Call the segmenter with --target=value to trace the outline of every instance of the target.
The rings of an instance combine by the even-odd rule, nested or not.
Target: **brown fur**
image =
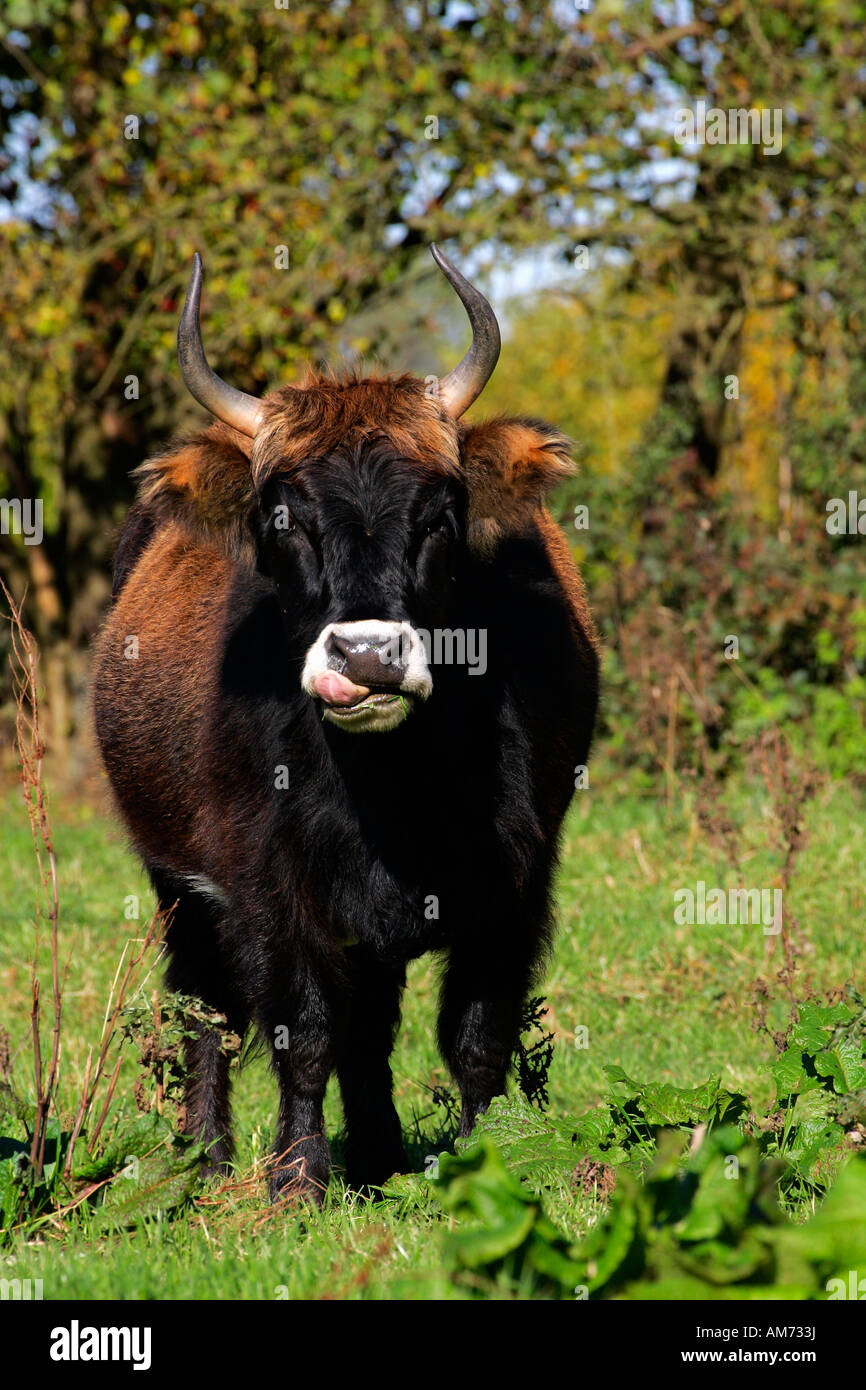
[[[250,465],[251,440],[221,422],[215,422],[206,430],[170,446],[167,450],[139,467],[139,499],[158,521],[176,521],[199,540],[210,541],[227,555],[238,558],[245,554],[252,558],[252,548],[246,523],[255,501]]]
[[[351,376],[339,379],[311,375],[302,385],[285,387],[265,398],[265,417],[254,442],[251,470],[257,491],[276,471],[288,475],[308,457],[324,458],[360,439],[386,438],[397,454],[428,472],[459,475],[459,455],[456,423],[442,411],[436,398],[427,394],[424,383],[410,376],[357,379]]]
[[[116,745],[102,749],[109,771],[122,778],[126,766],[138,769],[138,795],[127,802],[135,842],[152,857],[168,859],[183,870],[194,868],[204,826],[199,822],[204,808],[191,731],[204,727],[218,681],[214,632],[219,630],[232,570],[231,561],[211,546],[191,543],[183,525],[170,524],[158,531],[118,596],[100,638],[96,661],[96,684],[109,671],[117,720]],[[165,808],[170,808],[171,833],[166,843],[154,840],[155,828],[166,825]],[[127,656],[130,637],[138,638],[138,656]],[[148,722],[139,717],[142,706],[149,711]]]
[[[570,548],[561,528],[555,521],[546,507],[541,507],[534,523],[540,532],[555,572],[575,618],[578,631],[582,633],[597,650],[600,645],[600,640],[590,609],[585,586],[582,576],[572,556]]]
[[[461,442],[469,498],[468,543],[478,554],[492,553],[505,535],[519,531],[529,522],[537,519],[540,499],[554,486],[575,470],[570,455],[570,442],[558,432],[540,422],[499,418],[463,428]]]

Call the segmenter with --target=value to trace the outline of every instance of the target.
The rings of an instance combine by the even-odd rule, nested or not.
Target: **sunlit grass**
[[[625,791],[600,759],[590,789],[578,793],[567,823],[558,893],[560,931],[542,984],[558,1043],[550,1077],[551,1111],[558,1115],[579,1114],[604,1094],[606,1063],[644,1078],[694,1086],[716,1071],[733,1090],[760,1086],[774,1051],[768,1037],[756,1031],[752,987],[759,976],[771,985],[770,1025],[781,1028],[788,1016],[787,994],[775,976],[784,963],[782,941],[753,926],[676,926],[673,917],[674,890],[702,879],[709,884],[735,884],[720,847],[706,841],[686,798],[676,798],[667,817],[656,800]],[[89,1233],[86,1213],[61,1228],[48,1224],[36,1244],[14,1243],[4,1255],[19,1277],[42,1278],[46,1298],[352,1298],[448,1296],[437,1255],[444,1219],[435,1202],[403,1201],[397,1192],[375,1203],[347,1193],[336,1178],[323,1213],[294,1213],[267,1207],[263,1171],[275,1118],[276,1090],[264,1057],[256,1055],[235,1079],[239,1183],[206,1193],[178,1219],[97,1241]],[[70,961],[65,996],[60,1105],[73,1107],[89,1044],[97,1041],[110,984],[128,939],[140,934],[153,908],[152,896],[117,822],[69,796],[51,803],[60,876],[63,959]],[[866,836],[861,803],[853,791],[836,783],[821,790],[807,808],[808,839],[797,862],[788,907],[795,920],[799,991],[822,991],[852,979],[863,988],[866,939],[862,930]],[[432,1093],[449,1078],[434,1044],[438,964],[429,958],[412,963],[394,1062],[396,1097],[413,1163],[419,1172],[454,1131]],[[26,815],[13,791],[3,801],[0,916],[0,1023],[19,1052],[15,1071],[26,1087],[30,1076],[26,1041],[35,874]],[[742,883],[772,887],[780,867],[769,830],[770,809],[761,787],[727,793],[727,810],[742,827]],[[116,1103],[132,1113],[136,1063],[131,1053],[121,1072]],[[552,1212],[571,1230],[593,1217],[593,1200],[582,1198],[573,1212]],[[340,1100],[332,1083],[325,1111],[339,1161]]]

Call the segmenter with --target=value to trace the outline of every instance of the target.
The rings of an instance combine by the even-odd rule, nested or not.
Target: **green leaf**
[[[837,1044],[817,1054],[814,1061],[816,1071],[822,1076],[829,1078],[838,1094],[847,1094],[858,1090],[866,1085],[866,1063],[861,1045],[852,1038],[842,1038]]]
[[[29,1147],[12,1139],[4,1138],[0,1142],[0,1224],[7,1228],[18,1220],[32,1196],[34,1183],[33,1174],[29,1160]]]
[[[798,1019],[791,1032],[792,1042],[798,1045],[804,1051],[813,1056],[827,1045],[834,1029],[841,1024],[850,1022],[854,1015],[852,1010],[844,1001],[832,1005],[800,1004],[798,1012]]]
[[[804,1068],[802,1049],[798,1046],[790,1046],[781,1055],[770,1070],[776,1084],[777,1095],[780,1100],[793,1094],[817,1085],[814,1077],[810,1077]]]
[[[605,1070],[611,1083],[625,1092],[624,1101],[638,1110],[648,1125],[672,1125],[695,1124],[719,1119],[732,1108],[741,1108],[744,1097],[722,1088],[720,1075],[711,1076],[707,1081],[692,1089],[675,1087],[666,1083],[639,1084],[618,1067],[608,1065]]]
[[[511,1175],[491,1138],[487,1134],[478,1136],[475,1148],[455,1156],[441,1155],[438,1178],[431,1185],[443,1207],[461,1222],[445,1241],[446,1256],[458,1267],[486,1272],[491,1277],[502,1270],[514,1277],[524,1277],[529,1269],[542,1288],[553,1286],[557,1293],[578,1283],[582,1267],[573,1261],[568,1239],[559,1231],[527,1189]]]
[[[165,1116],[160,1115],[155,1109],[122,1124],[116,1134],[112,1136],[98,1155],[93,1157],[75,1151],[74,1176],[87,1180],[99,1180],[121,1171],[129,1164],[130,1160],[143,1158],[160,1147],[170,1149],[177,1144],[189,1143],[175,1134]]]
[[[748,1281],[756,1275],[772,1275],[774,1265],[772,1250],[753,1233],[748,1233],[734,1245],[722,1240],[707,1240],[678,1251],[678,1261],[686,1271],[696,1274],[710,1284],[718,1285]]]
[[[461,1264],[473,1268],[502,1259],[516,1252],[530,1234],[534,1223],[536,1213],[534,1208],[518,1206],[508,1214],[503,1213],[497,1224],[489,1228],[483,1227],[457,1231],[451,1234],[452,1248]]]
[[[586,1281],[591,1292],[603,1288],[623,1266],[629,1255],[638,1233],[638,1210],[632,1190],[620,1184],[614,1193],[608,1217],[604,1223],[604,1238],[592,1244],[592,1251],[588,1264]],[[597,1253],[597,1258],[591,1257]]]
[[[682,1240],[699,1242],[713,1239],[725,1231],[731,1234],[739,1232],[744,1225],[755,1188],[754,1171],[757,1166],[757,1155],[755,1149],[749,1149],[742,1135],[727,1127],[704,1141],[703,1153],[699,1153],[701,1172],[687,1216],[676,1225],[676,1232]]]
[[[29,1145],[8,1136],[0,1136],[0,1162],[7,1160],[21,1154],[29,1154]]]
[[[169,1214],[184,1204],[192,1194],[199,1181],[201,1151],[197,1144],[179,1154],[163,1152],[143,1158],[118,1175],[106,1189],[102,1204],[94,1220],[94,1229],[97,1234],[107,1230],[138,1225],[145,1221]]]

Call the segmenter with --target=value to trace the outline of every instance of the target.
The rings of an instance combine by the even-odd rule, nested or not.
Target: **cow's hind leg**
[[[204,1169],[207,1176],[227,1171],[233,1155],[230,1091],[230,1054],[224,1049],[224,1033],[231,1031],[243,1037],[249,1022],[249,1013],[231,979],[216,927],[221,904],[204,884],[194,889],[183,879],[151,865],[150,874],[158,895],[160,909],[168,915],[169,924],[166,939],[170,958],[165,979],[170,990],[199,998],[210,1011],[226,1016],[224,1027],[189,1021],[196,1033],[185,1041],[185,1132],[202,1141],[207,1153]]]
[[[348,989],[345,1005],[340,1009],[340,1029],[337,1071],[342,1095],[347,1133],[346,1150],[347,1179],[353,1188],[378,1187],[395,1172],[407,1171],[407,1161],[400,1123],[392,1098],[393,1084],[389,1060],[399,1019],[401,994],[405,981],[405,971],[391,970],[375,961],[362,945],[354,945],[346,950]]]

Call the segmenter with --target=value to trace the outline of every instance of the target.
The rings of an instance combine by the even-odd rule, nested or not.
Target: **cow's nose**
[[[387,686],[400,686],[406,675],[406,666],[402,658],[402,641],[393,637],[383,640],[364,638],[358,635],[340,635],[332,632],[328,639],[326,651],[328,667],[341,673],[356,684],[373,688]]]

